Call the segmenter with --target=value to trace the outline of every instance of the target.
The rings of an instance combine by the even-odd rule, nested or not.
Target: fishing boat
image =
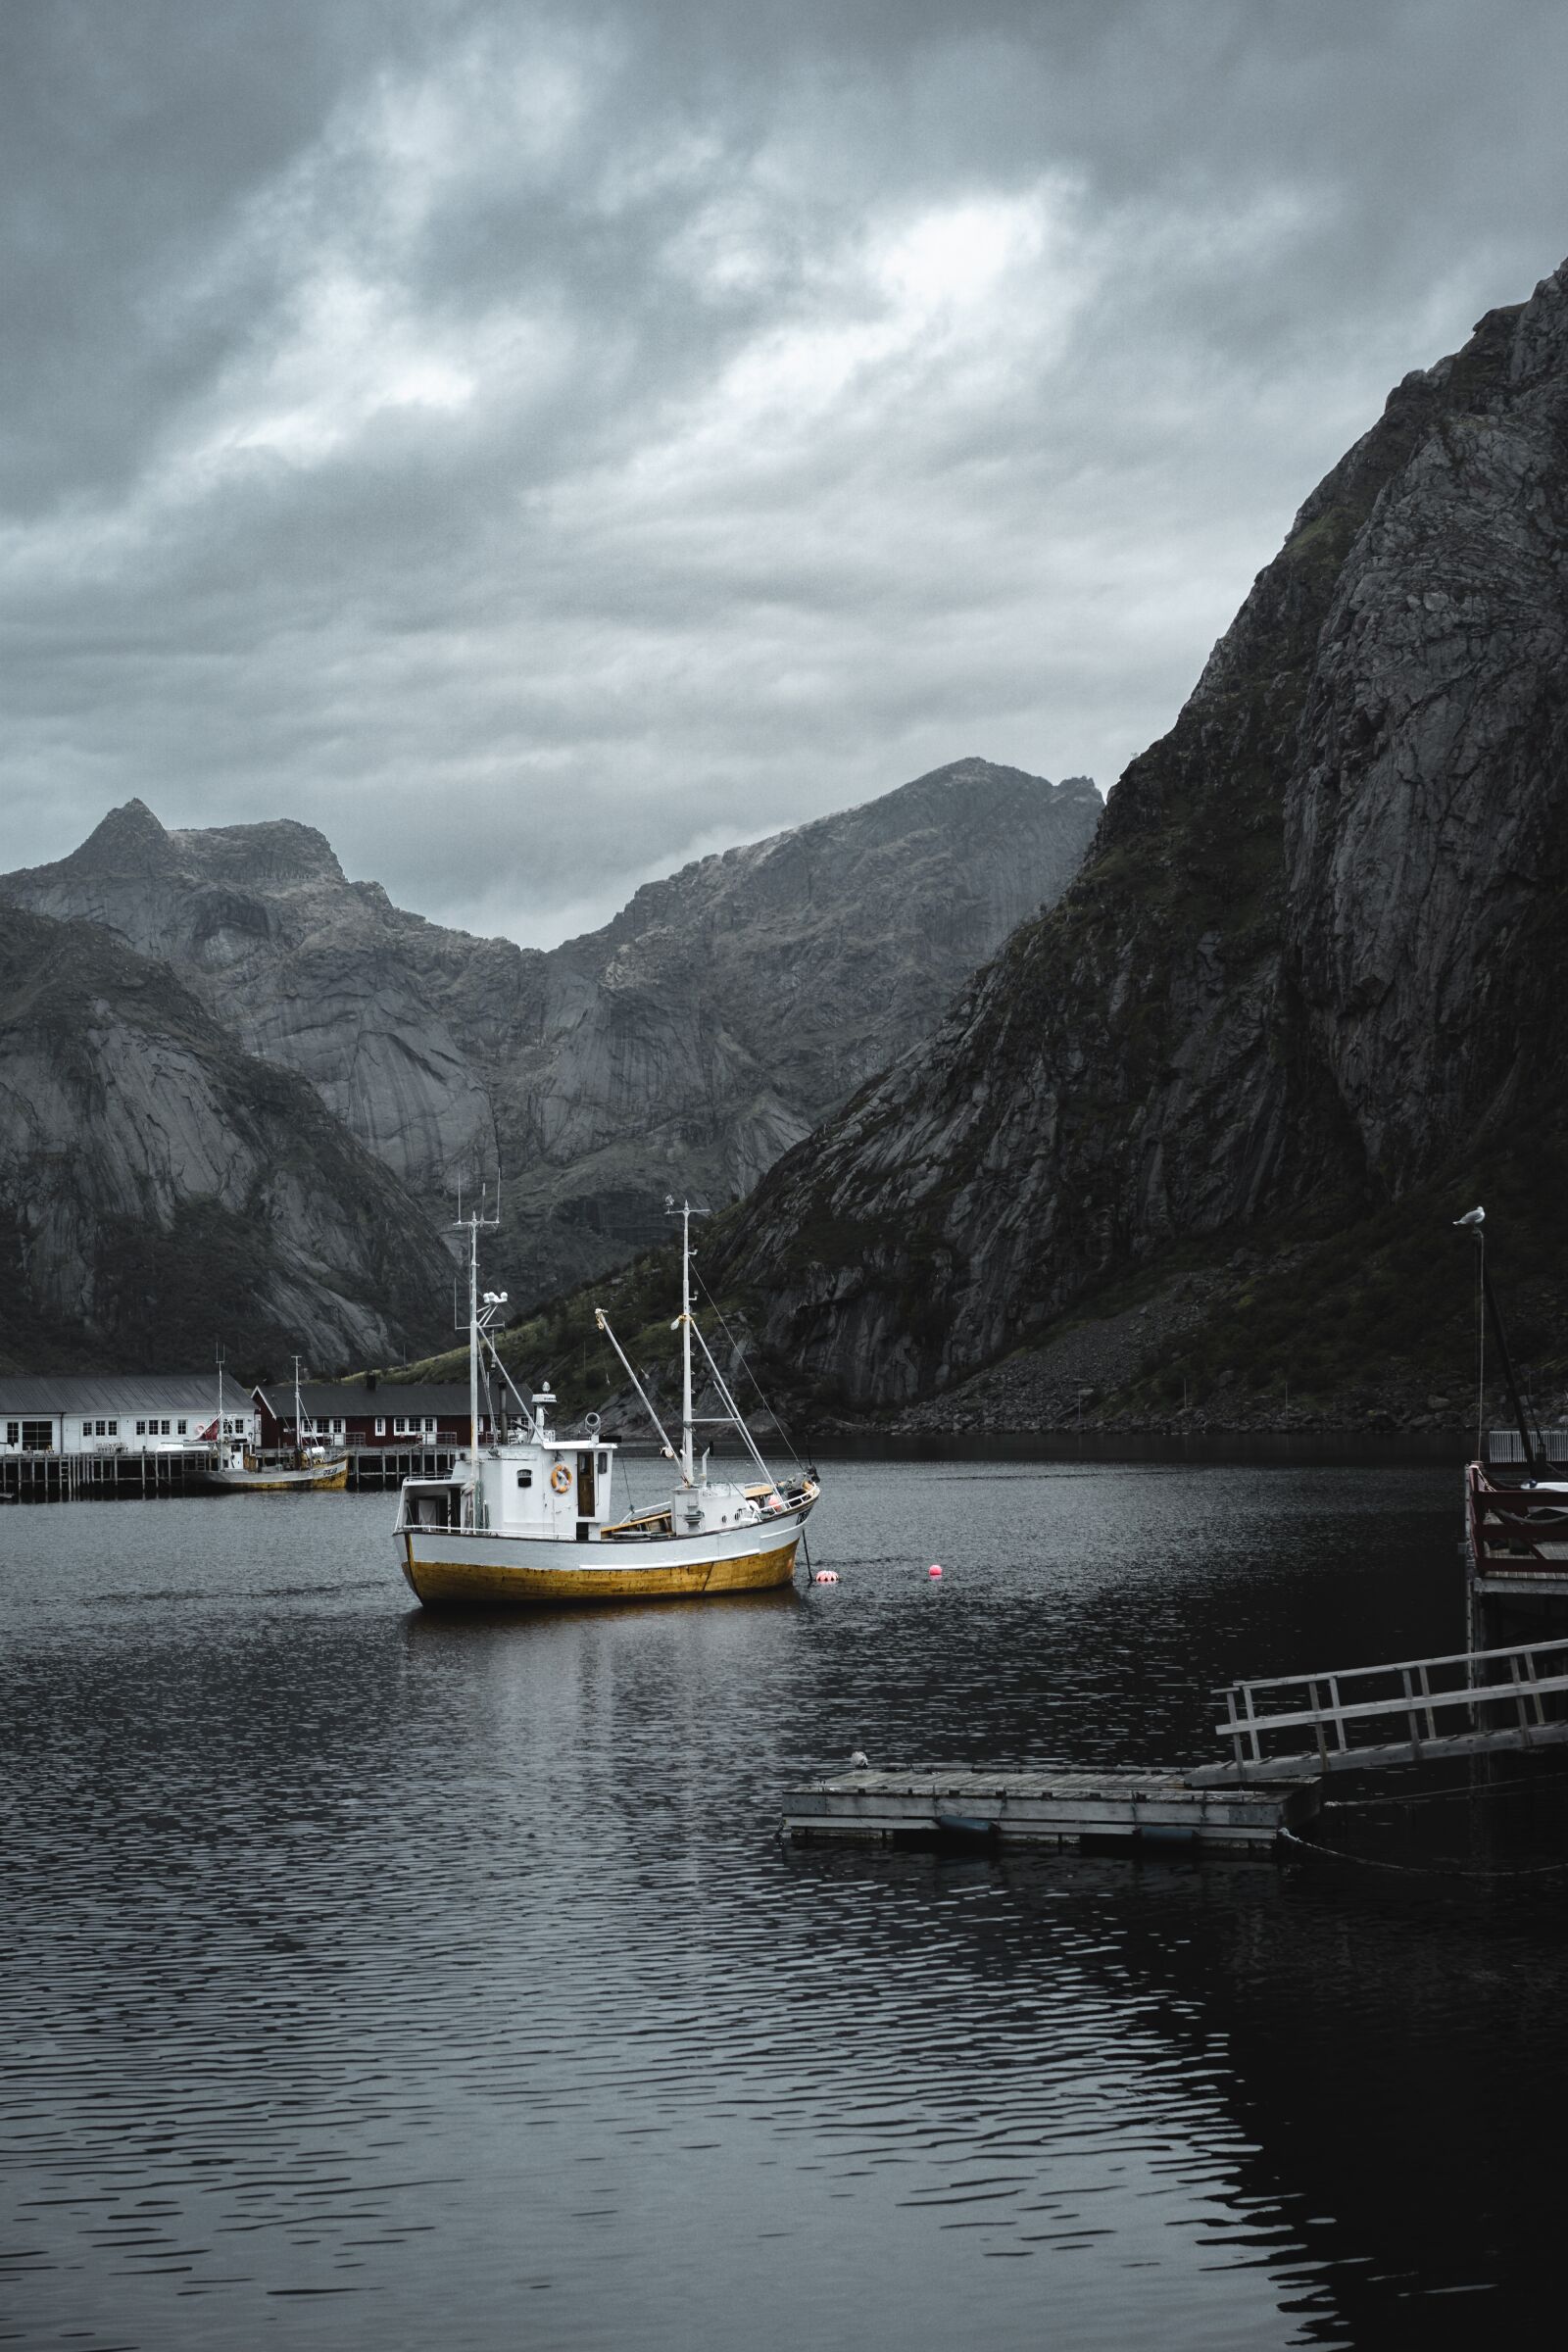
[[[692,1313],[690,1207],[683,1204],[681,1304],[682,1416],[678,1446],[670,1439],[602,1309],[595,1313],[679,1479],[665,1500],[614,1517],[611,1486],[616,1446],[603,1439],[597,1414],[584,1417],[581,1436],[560,1437],[551,1423],[556,1398],[548,1386],[525,1399],[505,1369],[490,1334],[506,1294],[479,1293],[477,1212],[468,1219],[470,1446],[447,1478],[409,1478],[402,1486],[396,1531],[404,1575],[424,1605],[560,1605],[734,1593],[781,1586],[792,1580],[803,1528],[820,1491],[814,1471],[804,1467],[784,1480],[770,1472]],[[710,1478],[708,1447],[697,1455],[693,1407],[694,1342],[706,1359],[708,1379],[723,1409],[704,1420],[737,1432],[757,1475],[735,1481]],[[490,1443],[480,1448],[480,1377],[488,1390]]]
[[[209,1431],[202,1433],[214,1446],[213,1462],[193,1464],[186,1473],[187,1483],[202,1489],[226,1492],[344,1491],[349,1461],[346,1450],[329,1448],[308,1426],[301,1403],[299,1356],[294,1357],[295,1447],[279,1455],[264,1455],[241,1437],[226,1435],[222,1360],[220,1353],[218,1362],[218,1413]]]

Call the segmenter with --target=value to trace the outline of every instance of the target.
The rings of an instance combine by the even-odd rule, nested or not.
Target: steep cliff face
[[[0,1251],[4,1258],[0,1351],[34,1366],[81,1361],[127,1366],[204,1362],[220,1339],[242,1367],[303,1349],[318,1367],[400,1354],[429,1344],[448,1321],[450,1265],[416,1204],[294,1075],[246,1056],[166,967],[139,957],[97,928],[10,910],[0,937]]]
[[[618,1262],[662,1228],[663,1194],[680,1186],[716,1201],[735,1198],[852,1091],[931,1029],[966,976],[1026,916],[1060,894],[1081,861],[1102,804],[1087,778],[1056,785],[974,759],[957,762],[865,807],[700,862],[641,892],[608,928],[545,954],[453,932],[393,907],[377,885],[349,883],[322,835],[295,822],[168,832],[140,802],[115,811],[70,858],[0,879],[0,895],[43,914],[90,920],[171,965],[246,1051],[308,1078],[326,1107],[438,1216],[453,1180],[504,1167],[509,1217],[497,1276],[528,1298]]]
[[[1434,1170],[1534,1084],[1562,1090],[1551,1004],[1561,1003],[1564,946],[1563,626],[1568,535],[1568,315],[1560,276],[1523,309],[1490,313],[1463,353],[1402,382],[1379,421],[1315,491],[1213,656],[1171,734],[1131,765],[1110,799],[1084,871],[1054,911],[1020,928],[928,1051],[913,1054],[771,1173],[727,1239],[721,1277],[752,1292],[776,1354],[850,1399],[887,1404],[930,1393],[1039,1332],[1116,1270],[1328,1194],[1367,1206]]]

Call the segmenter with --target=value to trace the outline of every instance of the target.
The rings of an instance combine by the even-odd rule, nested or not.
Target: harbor
[[[1453,1467],[832,1457],[812,1550],[838,1585],[593,1611],[442,1617],[416,1608],[388,1555],[392,1498],[372,1493],[5,1514],[0,1785],[8,1793],[5,1997],[16,2019],[0,2153],[13,2227],[2,2292],[23,2343],[71,2321],[90,2347],[135,2342],[176,2352],[263,2339],[282,2287],[304,2290],[341,2347],[442,2338],[455,2309],[499,2342],[515,2316],[543,2339],[724,2345],[744,2305],[760,2352],[825,2333],[833,2282],[853,2271],[869,2344],[937,2344],[1027,2342],[1047,2302],[1062,2341],[1103,2352],[1134,2342],[1376,2343],[1484,2300],[1500,2326],[1554,2289],[1549,2122],[1567,2089],[1552,2017],[1563,1996],[1561,1750],[1331,1778],[1294,1843],[1204,1849],[1152,1836],[1062,1844],[974,1834],[997,1759],[1048,1786],[1226,1756],[1227,1687],[1315,1664],[1428,1658],[1464,1646]],[[839,1777],[856,1748],[886,1776],[901,1758],[940,1758],[968,1788],[930,1844],[777,1838],[781,1791]],[[1502,2096],[1523,2036],[1532,2051],[1532,2099]],[[1386,2162],[1388,2115],[1403,2118],[1399,2166]],[[653,1500],[660,1463],[631,1470]]]

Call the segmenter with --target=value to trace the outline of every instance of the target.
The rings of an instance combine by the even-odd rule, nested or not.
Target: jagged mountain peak
[[[323,882],[346,888],[343,869],[323,833],[290,817],[217,827],[167,828],[144,800],[134,797],[107,812],[84,841],[59,860],[3,877],[16,896],[24,885],[35,888],[81,879],[109,882],[164,877],[258,887]]]
[[[606,929],[545,953],[451,931],[396,908],[377,885],[347,882],[321,834],[293,820],[166,833],[149,811],[117,812],[117,824],[144,836],[138,868],[112,847],[100,866],[72,862],[0,879],[0,898],[54,917],[86,918],[169,967],[248,1052],[308,1078],[327,1107],[442,1221],[455,1180],[506,1168],[509,1215],[497,1278],[531,1298],[622,1260],[662,1222],[662,1197],[675,1183],[717,1204],[733,1199],[820,1117],[931,1031],[952,998],[1021,918],[1057,895],[1078,867],[1099,814],[1099,796],[971,758],[850,809],[698,863],[646,890]]]
[[[57,861],[59,867],[86,873],[154,873],[170,861],[171,837],[151,808],[137,796],[106,813],[90,835],[65,858]],[[31,870],[40,874],[54,869],[46,867]]]
[[[694,861],[668,877],[642,885],[608,926],[569,944],[565,952],[578,960],[608,945],[618,952],[631,940],[666,932],[699,903],[710,915],[720,906],[798,904],[817,912],[856,903],[877,887],[874,876],[888,853],[921,855],[927,862],[951,861],[954,892],[962,895],[977,834],[988,832],[1004,845],[1011,828],[1016,869],[1015,887],[1009,887],[1004,858],[992,878],[996,905],[988,929],[996,944],[1044,899],[1054,898],[1082,857],[1102,801],[1091,778],[1074,778],[1062,784],[972,755],[939,767],[872,799]]]
[[[346,887],[344,871],[324,833],[293,818],[278,818],[255,823],[182,829],[170,835],[183,861],[202,879],[258,888],[315,882]]]

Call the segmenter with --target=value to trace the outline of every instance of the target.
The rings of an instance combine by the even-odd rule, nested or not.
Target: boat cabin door
[[[580,1522],[591,1520],[596,1514],[595,1456],[592,1449],[584,1449],[576,1456],[577,1482],[577,1515]]]

